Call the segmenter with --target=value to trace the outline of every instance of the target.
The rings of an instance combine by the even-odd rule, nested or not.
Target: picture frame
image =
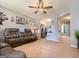
[[[17,16],[16,17],[16,24],[23,24],[24,26],[25,22],[25,18],[24,18]]]
[[[11,22],[14,22],[14,17],[11,17]]]

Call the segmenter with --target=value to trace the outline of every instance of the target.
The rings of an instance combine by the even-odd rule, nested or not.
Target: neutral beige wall
[[[8,20],[3,22],[3,25],[0,25],[0,29],[9,28],[18,28],[22,27],[25,28],[29,28],[30,27],[30,23],[29,20],[36,20],[36,19],[23,15],[17,12],[11,10],[4,7],[0,6],[0,12],[2,12],[7,15],[8,19]],[[25,18],[26,21],[25,22],[27,21],[29,23],[24,25],[20,24],[16,24],[16,16],[18,16],[24,18]],[[12,18],[13,16],[14,22],[11,22]],[[37,21],[32,21],[35,22]]]
[[[72,0],[71,11],[70,10],[71,16],[71,39],[72,45],[73,47],[77,47],[77,40],[75,36],[75,31],[78,30],[79,30],[79,5],[78,7],[79,3],[79,0]]]
[[[7,15],[8,19],[9,20],[4,21],[2,26],[1,24],[0,27],[0,39],[1,41],[0,42],[5,38],[3,37],[4,33],[4,29],[7,28],[21,28],[19,27],[26,28],[30,28],[30,25],[29,20],[32,19],[30,20],[36,20],[30,17],[26,16],[25,16],[21,14],[14,11],[8,9],[4,7],[0,6],[0,12],[2,12]],[[29,23],[24,25],[20,24],[16,24],[16,16],[22,17],[26,19],[28,22]],[[11,21],[13,16],[14,20],[12,23]],[[34,21],[34,22],[35,22],[36,21]]]
[[[7,15],[8,19],[8,20],[3,22],[3,25],[0,25],[0,27],[1,29],[6,28],[11,28],[11,27],[16,28],[19,27],[17,28],[22,27],[27,28],[28,27],[27,24],[25,25],[16,24],[16,16],[22,17],[26,19],[26,17],[22,15],[11,11],[3,7],[0,7],[0,12],[2,12]],[[12,19],[10,18],[13,17],[14,18],[14,22],[11,22]]]
[[[79,5],[78,7],[79,3],[79,0],[72,0],[70,5],[64,10],[58,14],[58,16],[62,16],[68,13],[70,13],[71,20],[70,21],[70,35],[71,43],[72,47],[78,48],[77,47],[77,40],[75,36],[75,30],[79,30],[79,25],[78,27],[79,23]]]

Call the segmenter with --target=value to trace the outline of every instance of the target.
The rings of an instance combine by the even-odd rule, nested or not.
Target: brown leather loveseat
[[[37,36],[33,33],[32,33],[30,29],[25,29],[21,31],[20,29],[16,28],[7,28],[4,30],[5,42],[9,44],[13,47],[15,47],[29,42],[33,42],[33,41],[37,40]]]

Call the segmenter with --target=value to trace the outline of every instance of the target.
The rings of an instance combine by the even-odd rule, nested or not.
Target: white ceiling
[[[27,6],[32,5],[34,5],[35,6],[38,0],[0,0],[0,5],[1,5],[8,8],[18,12],[24,15],[29,16],[35,18],[39,18],[39,15],[40,17],[50,17],[55,14],[56,14],[60,11],[68,6],[70,2],[70,0],[43,0],[45,3],[45,5],[52,5],[54,8],[47,10],[47,14],[46,15],[42,13],[41,13],[42,16],[40,16],[40,15],[40,13],[36,14],[34,14],[35,9],[32,9]]]

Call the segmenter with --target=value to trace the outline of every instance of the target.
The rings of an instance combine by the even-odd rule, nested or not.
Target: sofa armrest
[[[0,58],[7,58],[9,56],[1,55],[0,54]]]
[[[10,46],[6,43],[0,43],[0,49],[5,47]]]

